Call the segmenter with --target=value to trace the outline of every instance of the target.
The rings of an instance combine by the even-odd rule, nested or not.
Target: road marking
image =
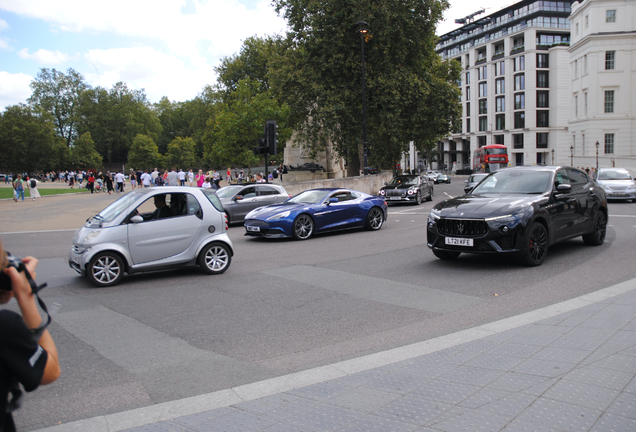
[[[620,217],[618,218],[622,217],[631,218],[636,218],[636,215],[609,215],[609,217]]]
[[[446,192],[443,193],[448,196],[448,197],[452,199],[453,198],[455,197],[451,195]]]
[[[75,229],[70,229],[50,230],[30,231],[9,232],[0,232],[0,235],[22,234],[43,233],[58,232],[62,232],[77,231],[76,227]]]
[[[299,265],[262,272],[269,275],[322,288],[350,296],[383,303],[441,314],[449,313],[479,304],[486,300],[481,298],[384,279],[317,267]]]

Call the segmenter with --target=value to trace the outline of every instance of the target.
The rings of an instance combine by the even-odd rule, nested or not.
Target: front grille
[[[438,230],[440,234],[448,236],[471,237],[483,237],[488,231],[488,227],[485,221],[481,220],[451,219],[440,219],[437,223]]]
[[[515,235],[511,235],[502,237],[495,239],[495,241],[502,250],[509,250],[514,249],[516,238],[516,233]]]
[[[250,226],[267,227],[270,225],[266,222],[261,220],[248,219],[250,220],[245,220],[244,224]]]
[[[386,196],[405,196],[406,194],[404,190],[390,189],[389,190],[385,190]]]
[[[627,189],[627,186],[611,186],[611,189],[616,191],[623,190]]]

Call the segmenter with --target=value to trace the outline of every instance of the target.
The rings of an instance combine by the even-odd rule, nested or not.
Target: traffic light
[[[266,139],[269,155],[273,155],[277,154],[278,135],[276,121],[267,121],[266,126]]]
[[[258,146],[254,147],[253,150],[256,155],[265,154],[266,154],[268,149],[265,138],[259,138],[258,141]]]

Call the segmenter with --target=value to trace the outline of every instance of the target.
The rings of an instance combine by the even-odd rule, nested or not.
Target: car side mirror
[[[388,182],[384,182],[384,185],[387,186],[388,186]]]
[[[467,184],[469,183],[469,180],[467,180],[463,181]]]
[[[572,188],[571,184],[558,184],[556,188],[557,192],[562,193],[567,193],[571,192]]]
[[[338,198],[330,198],[328,202],[328,204],[336,203],[339,202]]]
[[[244,199],[243,198],[243,196],[242,195],[238,195],[233,199],[237,201]]]
[[[143,217],[139,215],[135,215],[129,220],[135,224],[136,224],[140,223],[144,221]]]

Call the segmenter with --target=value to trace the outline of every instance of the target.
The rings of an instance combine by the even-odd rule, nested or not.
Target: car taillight
[[[229,228],[228,218],[226,213],[223,213],[223,215],[225,222],[225,229],[228,230]]]

